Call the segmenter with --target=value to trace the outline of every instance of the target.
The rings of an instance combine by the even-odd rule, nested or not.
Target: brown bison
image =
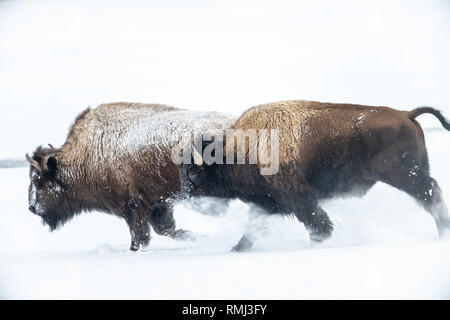
[[[180,196],[181,186],[179,166],[172,161],[171,154],[173,146],[179,144],[183,136],[210,129],[222,130],[232,125],[234,120],[231,116],[215,112],[195,112],[162,105],[121,102],[101,105],[94,109],[89,108],[80,114],[71,128],[65,143],[61,148],[47,147],[38,147],[31,157],[27,154],[26,159],[30,162],[29,210],[41,217],[44,223],[54,230],[82,211],[98,210],[114,214],[125,219],[129,227],[131,235],[131,250],[138,250],[140,246],[147,246],[150,240],[150,224],[156,233],[174,238],[184,238],[190,235],[187,231],[176,229],[173,214],[173,200]]]
[[[430,175],[429,165],[422,128],[415,118],[423,113],[431,113],[439,119],[445,129],[450,130],[450,124],[439,111],[428,107],[418,108],[409,112],[395,110],[391,108],[344,104],[325,103],[309,101],[284,101],[254,107],[245,112],[237,121],[234,127],[233,139],[228,139],[227,132],[225,145],[232,143],[233,147],[222,150],[224,159],[228,150],[236,150],[233,141],[248,130],[277,129],[280,137],[278,142],[279,166],[278,173],[271,175],[260,174],[265,165],[258,160],[255,164],[231,164],[226,162],[209,164],[199,160],[192,165],[183,166],[183,175],[190,182],[191,194],[197,196],[213,196],[227,198],[237,198],[254,204],[268,213],[292,214],[307,227],[312,241],[321,241],[332,236],[333,225],[327,214],[319,205],[319,200],[344,195],[364,195],[378,180],[406,192],[417,200],[434,218],[440,236],[450,229],[450,219],[437,182]],[[242,251],[252,245],[251,233],[246,233],[234,249]],[[245,142],[245,158],[250,159],[249,142]],[[204,150],[197,150],[197,157],[205,157]]]

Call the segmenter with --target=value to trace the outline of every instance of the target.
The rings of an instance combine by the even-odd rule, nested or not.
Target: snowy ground
[[[229,251],[242,234],[247,216],[247,206],[237,201],[233,203],[224,217],[208,217],[186,209],[181,204],[175,208],[178,226],[193,230],[200,238],[193,242],[178,242],[154,235],[152,243],[146,250],[136,253],[129,252],[129,234],[125,223],[114,217],[99,213],[81,215],[56,232],[50,233],[40,223],[39,218],[27,211],[27,198],[28,170],[24,168],[0,169],[0,190],[3,200],[2,223],[0,227],[0,295],[4,298],[86,298],[217,299],[370,298],[450,298],[450,240],[439,241],[433,220],[406,195],[385,185],[378,185],[363,198],[331,201],[324,206],[334,221],[336,228],[333,238],[323,245],[311,248],[305,228],[294,219],[272,218],[270,234],[258,241],[252,251],[247,253],[233,253]],[[447,132],[430,130],[426,134],[429,147],[433,174],[439,181],[448,199],[450,198],[450,175],[447,169],[450,151],[441,148],[450,138]]]
[[[450,112],[450,8],[447,1],[380,1],[368,3],[359,1],[207,1],[197,0],[187,3],[175,1],[48,1],[0,1],[0,163],[13,163],[40,144],[52,143],[56,146],[63,143],[68,127],[78,113],[89,105],[115,101],[134,101],[164,103],[192,109],[226,111],[237,115],[252,105],[284,99],[303,99],[385,105],[407,110],[420,105],[431,105]],[[114,217],[98,213],[80,215],[56,232],[50,233],[27,208],[28,170],[24,168],[0,169],[0,298],[45,298],[256,299],[339,298],[450,298],[450,240],[438,241],[433,219],[406,195],[385,185],[378,184],[362,199],[334,200],[323,205],[336,225],[332,240],[312,248],[304,227],[293,219],[271,218],[271,230],[249,253],[232,253],[228,250],[238,241],[244,229],[248,206],[235,200],[224,217],[207,217],[178,205],[175,214],[179,226],[193,231],[200,236],[193,242],[178,242],[154,235],[151,245],[143,252],[129,253],[129,234],[125,223]],[[450,203],[450,133],[444,131],[432,116],[418,118],[425,128],[433,176],[437,179]]]

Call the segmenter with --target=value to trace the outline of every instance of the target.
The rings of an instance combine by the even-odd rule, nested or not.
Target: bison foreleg
[[[299,200],[294,207],[294,213],[298,220],[302,222],[305,226],[309,232],[310,240],[316,243],[321,242],[331,237],[333,230],[333,223],[329,218],[325,210],[320,207],[315,199],[304,199],[303,201]]]
[[[149,221],[152,227],[157,234],[170,237],[176,240],[192,240],[194,237],[191,232],[186,230],[180,229],[176,229],[176,225],[175,220],[173,216],[173,205],[166,203],[158,203],[150,213],[148,217],[149,217]]]
[[[128,223],[130,231],[131,239],[131,243],[130,250],[135,251],[139,250],[139,248],[147,246],[150,242],[150,230],[148,220],[146,216],[142,215],[136,215],[134,219]]]
[[[258,206],[252,205],[249,211],[248,215],[248,219],[245,232],[238,244],[233,247],[232,251],[240,252],[249,250],[253,246],[253,242],[267,232],[267,225],[266,220],[268,213],[264,210]]]
[[[239,241],[232,249],[232,251],[239,252],[243,252],[249,250],[253,245],[253,239],[250,238],[253,238],[248,236],[250,235],[244,234]]]
[[[147,215],[142,209],[138,207],[134,201],[129,201],[124,210],[125,219],[129,227],[131,238],[131,242],[130,251],[137,251],[141,247],[149,246],[148,245],[150,242],[150,230],[149,223]]]

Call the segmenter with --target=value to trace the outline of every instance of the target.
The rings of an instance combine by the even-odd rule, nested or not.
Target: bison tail
[[[431,107],[419,107],[409,112],[409,117],[410,119],[414,119],[419,116],[426,113],[429,113],[433,115],[438,118],[442,125],[446,130],[450,131],[450,122],[442,115],[441,111],[438,110]]]

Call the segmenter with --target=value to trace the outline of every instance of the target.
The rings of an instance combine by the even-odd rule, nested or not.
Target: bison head
[[[190,197],[202,197],[206,196],[215,197],[221,197],[225,196],[226,190],[226,183],[224,180],[224,173],[227,165],[223,164],[219,164],[209,161],[205,161],[203,154],[208,153],[210,159],[216,158],[215,150],[207,150],[212,143],[217,143],[214,139],[213,142],[204,141],[195,143],[191,146],[191,163],[183,163],[181,166],[181,174],[185,190]],[[218,141],[218,145],[222,145],[221,141]],[[221,163],[223,163],[225,159],[221,159]]]
[[[26,158],[30,165],[29,207],[29,210],[42,218],[43,223],[48,225],[51,231],[62,225],[72,216],[70,208],[68,205],[70,203],[69,195],[70,193],[64,181],[62,171],[58,163],[57,156],[58,150],[51,146],[47,148],[38,147],[31,158],[27,153]]]

